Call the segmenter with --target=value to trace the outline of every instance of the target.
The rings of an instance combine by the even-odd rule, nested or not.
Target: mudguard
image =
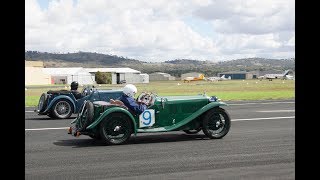
[[[77,112],[76,111],[76,106],[73,99],[68,96],[64,95],[59,95],[59,96],[53,99],[49,104],[46,109],[43,113],[45,113],[50,110],[54,103],[58,100],[62,99],[66,99],[70,101],[72,103],[73,107],[73,111],[74,111],[73,113]]]
[[[222,102],[212,102],[208,104],[202,107],[202,108],[195,112],[191,115],[178,123],[171,126],[167,126],[164,128],[168,131],[171,131],[181,127],[182,126],[190,122],[194,119],[198,117],[209,110],[215,107],[224,106],[229,106],[226,103]]]
[[[139,134],[140,133],[147,132],[163,132],[172,131],[181,127],[184,125],[185,125],[209,110],[215,107],[224,106],[228,106],[226,103],[222,102],[212,102],[204,106],[200,109],[189,116],[183,120],[175,124],[170,126],[166,126],[157,128],[145,129],[138,129]]]
[[[120,112],[125,114],[129,116],[132,121],[134,129],[134,133],[136,136],[137,130],[137,128],[134,117],[133,116],[130,112],[120,107],[112,107],[108,109],[101,114],[97,120],[96,120],[85,129],[92,129],[96,127],[105,117],[111,113],[116,112]]]

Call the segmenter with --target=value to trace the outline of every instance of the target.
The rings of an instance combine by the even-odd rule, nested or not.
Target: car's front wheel
[[[130,119],[126,114],[116,112],[108,115],[107,116],[100,124],[100,134],[103,140],[108,144],[114,145],[123,144],[127,142],[130,137],[132,133],[132,129],[133,129],[131,120]]]
[[[73,108],[71,102],[69,100],[59,99],[61,100],[57,100],[53,106],[52,113],[52,115],[56,118],[60,119],[64,119],[68,118],[72,115],[73,111]]]
[[[214,108],[208,111],[205,115],[203,119],[203,124],[202,129],[205,135],[210,138],[213,139],[218,139],[224,137],[229,131],[231,124],[231,122],[229,114],[224,109],[217,107],[219,108]]]

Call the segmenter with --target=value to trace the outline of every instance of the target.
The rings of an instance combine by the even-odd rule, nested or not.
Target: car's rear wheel
[[[203,124],[202,129],[205,135],[210,138],[213,139],[218,139],[223,137],[228,133],[231,126],[231,122],[229,114],[224,109],[217,107],[219,108],[214,108],[208,111],[205,115],[203,119]]]
[[[126,114],[116,112],[108,115],[107,116],[100,124],[100,134],[103,140],[108,144],[114,145],[123,144],[127,142],[130,137],[132,133],[132,123],[130,119]]]
[[[38,104],[38,109],[40,112],[44,111],[47,106],[48,100],[47,93],[42,93],[42,95],[40,97]]]
[[[61,99],[60,100],[56,100],[58,101],[54,103],[52,111],[52,115],[56,118],[60,119],[64,119],[68,118],[72,115],[73,111],[73,108],[71,102],[69,100]]]
[[[81,132],[81,131],[85,130],[85,128],[93,122],[94,112],[94,106],[92,102],[90,101],[86,101],[85,104],[84,102],[80,108],[80,111],[77,118],[78,118],[78,120],[76,126],[77,130]]]

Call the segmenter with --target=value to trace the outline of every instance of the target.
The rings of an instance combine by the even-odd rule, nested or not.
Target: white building
[[[99,71],[100,72],[107,72],[111,73],[112,84],[119,84],[123,79],[128,83],[149,83],[149,74],[141,74],[141,72],[130,68],[85,68],[81,67],[59,68],[44,68],[43,65],[44,65],[42,61],[25,61],[25,84],[28,85],[54,84],[71,84],[72,81],[78,81],[78,83],[83,85],[90,84],[96,84],[95,77],[95,73]]]
[[[95,75],[96,72],[107,72],[111,73],[112,80],[112,84],[120,84],[124,79],[126,82],[127,83],[149,83],[149,75],[145,74],[141,74],[141,72],[130,68],[84,68],[86,71],[92,75]]]
[[[140,74],[141,82],[142,83],[149,83],[149,75],[144,73],[142,74]]]
[[[76,81],[80,84],[95,84],[95,76],[87,72],[84,68],[80,67],[73,67],[69,68],[43,68],[43,72],[46,74],[50,75],[51,77],[52,84],[71,84],[72,81]]]
[[[25,61],[25,85],[46,85],[51,84],[51,76],[43,72],[43,62],[41,61]]]
[[[48,85],[52,83],[51,76],[43,72],[43,68],[41,67],[25,67],[25,85]]]

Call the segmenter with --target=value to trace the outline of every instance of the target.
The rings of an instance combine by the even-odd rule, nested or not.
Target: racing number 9
[[[155,122],[155,116],[154,109],[149,109],[145,110],[141,115],[140,113],[139,118],[140,124],[139,122],[139,127],[145,127],[152,126]]]
[[[149,125],[151,122],[151,113],[148,111],[144,111],[142,115],[143,119],[143,124],[145,125]]]

